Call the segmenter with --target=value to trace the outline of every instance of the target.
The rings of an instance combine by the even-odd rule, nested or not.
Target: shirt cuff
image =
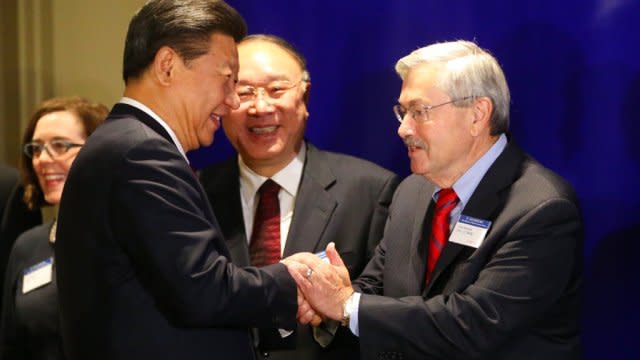
[[[349,327],[352,332],[354,335],[359,337],[359,332],[358,317],[360,301],[361,293],[355,292],[354,291],[352,302],[353,308],[350,314],[349,323]]]
[[[278,331],[281,337],[281,338],[285,338],[291,335],[294,331],[287,330],[279,328]]]

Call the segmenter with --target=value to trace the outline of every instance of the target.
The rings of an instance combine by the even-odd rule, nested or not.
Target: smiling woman
[[[56,225],[55,221],[38,226],[24,233],[17,239],[10,256],[3,292],[2,321],[0,331],[0,358],[15,359],[62,359],[61,342],[58,330],[57,291],[54,266],[53,251]],[[24,135],[23,142],[22,170],[25,187],[25,201],[30,209],[37,209],[43,206],[59,204],[67,174],[75,158],[86,139],[109,113],[105,106],[77,97],[64,98],[53,98],[42,103],[36,110],[31,118]]]
[[[59,204],[66,175],[79,149],[82,145],[86,136],[82,125],[75,114],[68,111],[56,111],[42,116],[38,121],[35,127],[31,142],[24,145],[24,154],[31,158],[31,163],[45,201],[51,205]]]
[[[67,173],[82,143],[97,127],[106,117],[108,110],[105,106],[79,97],[69,97],[65,98],[54,98],[44,101],[35,111],[28,124],[23,137],[22,169],[25,186],[25,201],[31,209],[38,208],[46,204],[55,205],[59,204],[62,187]],[[47,179],[51,179],[51,183],[47,184]]]

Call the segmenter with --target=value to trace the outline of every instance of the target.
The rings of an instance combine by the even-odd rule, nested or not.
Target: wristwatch
[[[355,292],[350,295],[350,297],[343,303],[342,308],[343,312],[341,321],[341,325],[347,327],[349,326],[350,318],[352,312],[354,307],[354,296]]]

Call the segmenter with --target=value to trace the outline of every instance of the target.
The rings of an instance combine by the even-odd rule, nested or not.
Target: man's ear
[[[490,131],[490,121],[493,110],[493,104],[490,98],[482,96],[475,99],[471,109],[471,112],[473,117],[471,125],[471,135],[475,137],[482,133],[486,130]]]
[[[311,83],[310,81],[305,81],[306,86],[304,92],[303,96],[303,100],[306,106],[308,106],[309,101],[310,97],[310,93]]]
[[[156,53],[153,63],[153,73],[154,77],[160,84],[165,85],[169,85],[175,75],[176,66],[180,59],[178,55],[174,50],[167,46],[162,46]]]

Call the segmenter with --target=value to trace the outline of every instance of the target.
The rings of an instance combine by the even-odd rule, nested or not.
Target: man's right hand
[[[343,305],[353,292],[347,270],[339,256],[335,250],[335,246],[331,243],[327,248],[327,253],[330,263],[326,263],[315,255],[310,253],[301,253],[295,254],[286,259],[285,263],[291,261],[306,265],[306,270],[302,271],[293,271],[291,274],[296,281],[305,298],[317,313],[334,320],[341,320],[343,315]]]

